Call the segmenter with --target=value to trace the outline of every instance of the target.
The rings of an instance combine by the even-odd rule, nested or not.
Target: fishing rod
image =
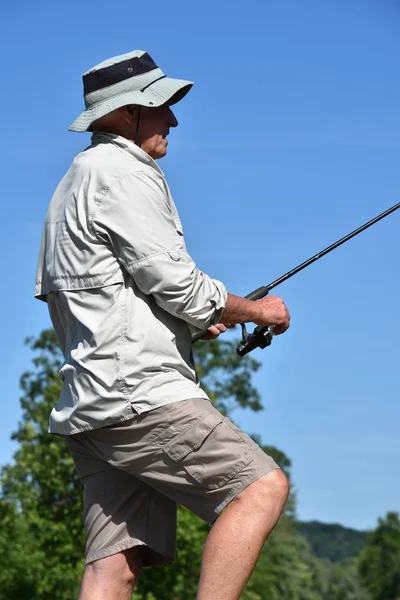
[[[266,286],[262,286],[245,296],[246,299],[255,301],[264,297],[273,289],[296,274],[321,258],[338,247],[387,216],[400,208],[400,202],[393,206],[321,251]],[[271,326],[257,326],[252,333],[248,333],[246,329],[245,324],[241,324],[242,332],[242,339],[236,351],[240,356],[244,356],[253,350],[258,347],[262,349],[270,345],[273,337]],[[205,330],[192,335],[192,343],[193,343],[205,336],[209,331]]]

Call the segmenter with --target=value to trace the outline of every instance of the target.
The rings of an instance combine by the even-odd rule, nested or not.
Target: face
[[[163,106],[154,108],[140,107],[139,124],[138,131],[141,148],[154,159],[159,159],[165,156],[167,152],[168,141],[166,139],[171,127],[177,127],[178,122],[174,114],[169,106]],[[136,116],[138,113],[138,107],[135,107]]]

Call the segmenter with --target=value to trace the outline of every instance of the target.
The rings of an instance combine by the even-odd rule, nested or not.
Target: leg
[[[130,600],[132,592],[142,567],[170,562],[174,557],[176,524],[176,504],[133,476],[109,464],[103,459],[90,454],[92,448],[86,448],[88,433],[72,435],[66,441],[72,453],[78,473],[84,486],[84,518],[86,538],[85,556],[86,566],[82,581],[79,600]],[[97,437],[101,437],[102,431],[93,431]]]
[[[250,485],[231,502],[216,522],[209,535],[204,549],[202,567],[198,591],[197,600],[238,600],[252,573],[265,541],[277,522],[287,500],[289,488],[286,476],[279,469],[275,469]]]
[[[142,548],[139,546],[93,562],[87,565],[84,572],[79,600],[130,600],[134,586],[137,581],[141,569],[142,561]]]

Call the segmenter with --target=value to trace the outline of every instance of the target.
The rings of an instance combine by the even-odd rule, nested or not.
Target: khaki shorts
[[[108,556],[137,545],[144,545],[143,562],[145,566],[170,562],[175,557],[176,525],[176,504],[182,504],[211,525],[225,506],[246,487],[278,466],[254,441],[214,408],[210,401],[201,398],[181,401],[163,406],[114,425],[65,437],[84,488],[84,520],[86,535],[86,563]]]

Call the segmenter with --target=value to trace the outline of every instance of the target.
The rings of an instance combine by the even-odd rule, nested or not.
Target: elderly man
[[[276,335],[289,328],[289,314],[282,300],[272,296],[253,302],[228,293],[224,285],[199,270],[186,250],[181,223],[164,175],[155,161],[167,154],[167,135],[178,123],[170,107],[186,95],[193,83],[166,77],[146,52],[136,51],[101,62],[83,76],[86,109],[70,127],[71,131],[93,131],[91,145],[76,157],[51,199],[44,228],[36,282],[36,296],[46,302],[65,358],[61,371],[63,382],[61,395],[50,416],[49,432],[64,436],[84,488],[84,519],[86,535],[86,563],[79,600],[129,600],[142,566],[167,563],[175,556],[176,504],[182,504],[213,526],[205,545],[197,599],[201,600],[238,599],[253,570],[264,542],[276,523],[287,499],[288,483],[280,468],[245,434],[213,407],[197,378],[191,350],[191,335],[196,331],[208,329],[209,337],[215,337],[229,325],[246,322],[272,326]]]

